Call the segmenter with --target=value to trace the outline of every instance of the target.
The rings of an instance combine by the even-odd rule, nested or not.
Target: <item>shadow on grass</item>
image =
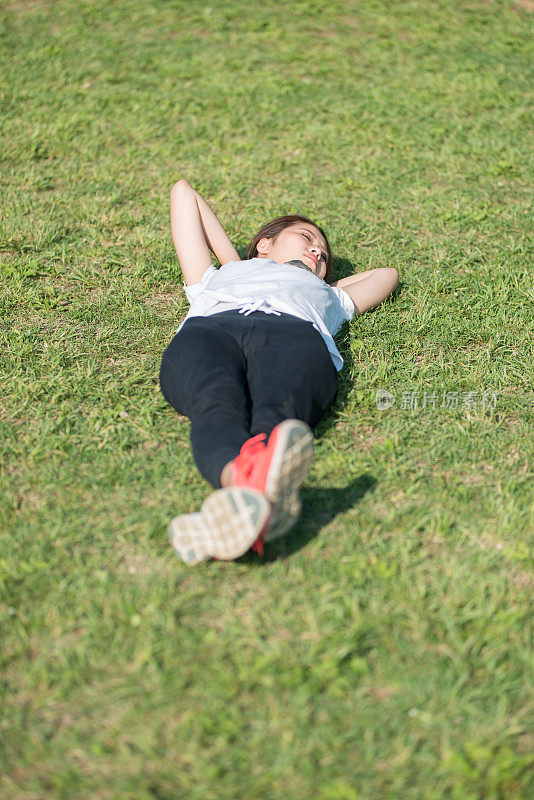
[[[354,361],[350,346],[351,336],[350,322],[345,322],[335,337],[336,345],[343,360],[342,370],[338,374],[338,393],[335,403],[314,431],[316,435],[321,436],[333,426],[337,417],[336,411],[345,407],[350,393],[353,388],[350,378]],[[353,265],[346,259],[334,258],[334,281],[354,273]],[[353,320],[358,318],[354,316]]]
[[[354,316],[352,322],[352,329],[350,322],[345,322],[335,338],[337,347],[344,363],[342,369],[338,375],[339,383],[338,395],[334,404],[313,431],[317,437],[322,436],[333,427],[338,417],[337,411],[344,409],[353,390],[358,388],[350,378],[353,373],[354,360],[351,348],[351,340],[358,337],[354,330],[354,320],[358,320],[358,316]],[[334,279],[339,279],[353,273],[355,268],[348,259],[336,258],[334,262]],[[406,282],[400,281],[388,300],[396,300],[406,287]],[[364,313],[367,315],[375,313],[380,305]]]
[[[352,508],[370,491],[376,486],[377,480],[369,473],[364,473],[347,485],[339,488],[304,488],[301,492],[303,510],[297,524],[285,535],[271,543],[266,544],[264,556],[260,558],[249,550],[238,562],[258,566],[285,558],[298,551],[310,541],[337,516]]]

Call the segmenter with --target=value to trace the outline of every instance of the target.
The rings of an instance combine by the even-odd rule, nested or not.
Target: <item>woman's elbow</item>
[[[181,179],[174,183],[171,189],[171,195],[176,193],[185,189],[190,189],[192,188],[189,182],[185,179]]]
[[[399,284],[399,271],[395,268],[383,268],[385,273],[387,273],[392,285],[391,291],[395,290]]]

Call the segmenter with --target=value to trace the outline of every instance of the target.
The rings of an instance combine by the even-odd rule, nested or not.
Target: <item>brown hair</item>
[[[330,281],[332,270],[332,254],[330,245],[327,237],[323,229],[309,218],[305,216],[295,214],[291,214],[276,218],[265,224],[254,236],[246,248],[245,259],[248,260],[258,256],[257,245],[260,240],[264,237],[276,241],[277,237],[284,229],[292,226],[300,222],[305,222],[314,226],[321,234],[325,240],[327,251],[325,282]]]

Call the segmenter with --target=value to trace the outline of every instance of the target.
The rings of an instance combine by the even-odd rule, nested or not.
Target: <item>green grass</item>
[[[8,2],[0,6],[1,142],[1,509],[2,718],[0,724],[0,790],[5,800],[176,800],[315,798],[319,800],[525,800],[534,793],[532,409],[533,405],[532,172],[532,2],[389,2],[197,0]],[[240,252],[257,228],[273,215],[306,213],[326,228],[336,253],[336,278],[370,267],[397,266],[402,284],[385,305],[352,321],[336,337],[345,362],[337,405],[316,430],[316,458],[303,492],[304,510],[296,529],[258,556],[185,568],[167,545],[166,526],[171,516],[196,510],[212,489],[197,472],[189,447],[189,423],[165,404],[156,382],[161,354],[187,309],[169,225],[169,187],[185,177],[210,201]],[[441,407],[442,392],[496,392],[495,406]],[[398,402],[386,412],[375,407],[378,388],[393,391]],[[419,397],[418,409],[402,408],[403,392]],[[439,394],[436,408],[422,405],[423,392]]]

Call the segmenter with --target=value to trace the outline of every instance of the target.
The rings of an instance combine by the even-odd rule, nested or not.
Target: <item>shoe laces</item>
[[[265,440],[267,437],[265,433],[261,433],[245,441],[238,456],[234,459],[232,467],[238,471],[244,478],[249,478],[252,472],[256,459],[257,454],[261,451],[265,449]]]

